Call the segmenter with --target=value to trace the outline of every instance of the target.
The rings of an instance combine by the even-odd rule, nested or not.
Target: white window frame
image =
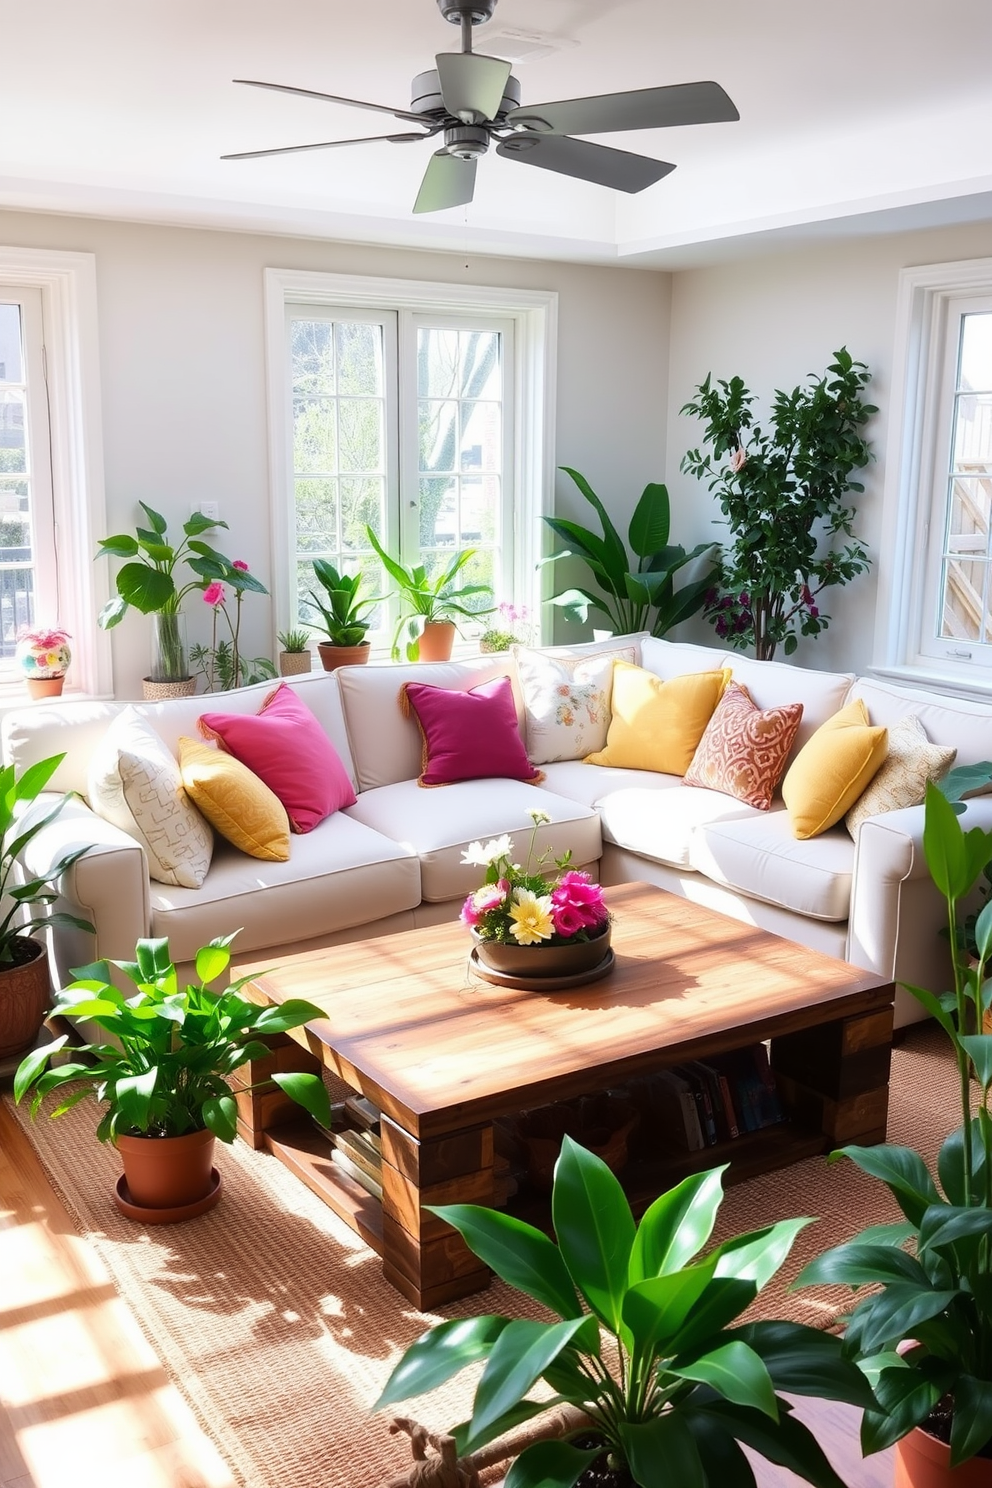
[[[900,274],[883,510],[874,673],[964,697],[992,698],[992,647],[926,639],[925,627],[933,624],[933,545],[940,542],[944,517],[949,428],[947,401],[947,368],[955,359],[960,314],[976,308],[975,300],[992,297],[992,257],[904,269]],[[972,655],[955,657],[952,653],[971,649]],[[942,466],[945,479],[936,479]]]
[[[73,659],[67,681],[67,692],[107,698],[114,694],[110,637],[98,628],[97,617],[110,592],[107,566],[94,564],[98,543],[106,531],[95,255],[83,253],[0,246],[0,286],[40,289],[50,429],[55,546],[59,555],[59,619],[72,636]],[[18,681],[0,683],[0,705],[7,707],[24,702],[23,685]]]
[[[293,508],[290,481],[292,427],[289,395],[290,379],[285,331],[286,305],[297,304],[394,311],[412,327],[416,315],[476,315],[513,321],[512,377],[513,423],[515,431],[512,471],[516,508],[512,578],[516,602],[525,604],[540,627],[545,582],[537,565],[544,549],[544,529],[539,519],[553,511],[556,383],[557,292],[509,290],[494,287],[267,268],[264,273],[274,610],[279,631],[295,623],[292,607],[295,589],[288,517]]]

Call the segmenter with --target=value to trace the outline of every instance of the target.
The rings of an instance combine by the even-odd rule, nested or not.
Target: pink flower
[[[574,935],[583,929],[594,929],[603,923],[607,916],[602,887],[591,880],[590,874],[580,871],[572,870],[564,873],[552,892],[552,915],[557,933],[566,937]]]
[[[207,586],[203,592],[203,599],[206,604],[216,607],[224,602],[224,589],[222,584],[218,581],[214,581]]]
[[[508,881],[502,880],[495,884],[485,885],[468,897],[463,905],[460,915],[461,920],[472,927],[490,911],[502,907],[505,901],[509,887]]]
[[[747,461],[747,455],[743,445],[739,445],[732,453],[730,457],[730,468],[735,473],[739,473],[743,468]]]
[[[249,566],[244,560],[233,560],[232,567],[240,571],[245,572],[249,572]]]

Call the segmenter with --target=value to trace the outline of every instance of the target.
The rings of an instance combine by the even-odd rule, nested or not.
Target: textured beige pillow
[[[132,707],[127,707],[115,718],[91,759],[88,786],[89,803],[95,812],[139,842],[146,853],[151,879],[173,886],[200,888],[209,868],[213,849],[212,829],[185,794],[177,761],[157,733]]]
[[[889,727],[889,752],[884,762],[863,793],[845,815],[845,824],[852,837],[856,839],[858,826],[868,817],[923,803],[927,784],[943,777],[953,764],[957,752],[955,748],[931,745],[918,715],[910,714]]]

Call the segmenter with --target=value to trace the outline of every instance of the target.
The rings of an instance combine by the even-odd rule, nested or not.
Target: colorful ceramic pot
[[[26,638],[18,642],[15,653],[15,661],[27,680],[48,680],[64,677],[71,661],[71,650],[65,639],[59,638],[58,633],[52,633],[50,645],[32,638]]]

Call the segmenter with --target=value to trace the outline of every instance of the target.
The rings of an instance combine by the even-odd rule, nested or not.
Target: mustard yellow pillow
[[[885,727],[871,726],[865,704],[859,698],[831,717],[816,731],[796,757],[782,782],[782,792],[795,838],[805,840],[817,836],[839,821],[858,798],[885,760],[888,750],[888,733]]]
[[[240,850],[258,859],[282,862],[290,858],[290,829],[286,810],[276,795],[242,763],[231,755],[203,743],[184,737],[179,740],[180,770],[183,786],[189,797],[218,832]]]
[[[730,669],[689,674],[664,681],[641,667],[618,660],[614,665],[611,720],[604,749],[585,756],[586,763],[656,771],[683,777],[731,675]]]

